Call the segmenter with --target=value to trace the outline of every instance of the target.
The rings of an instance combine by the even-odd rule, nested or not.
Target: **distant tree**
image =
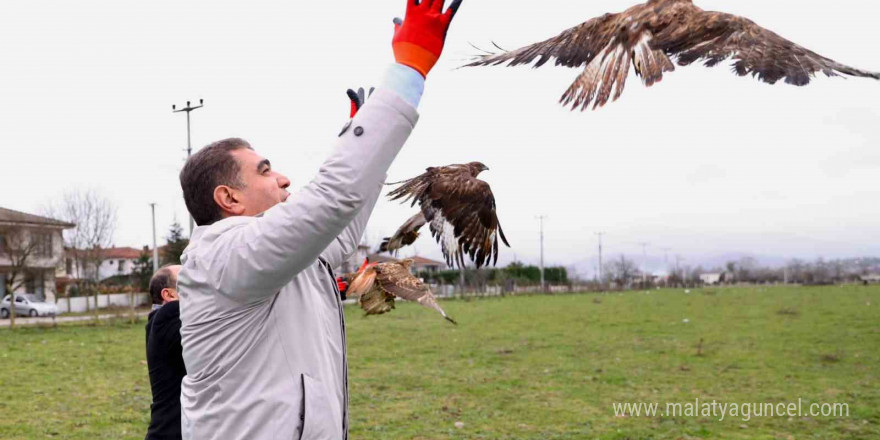
[[[179,223],[176,221],[170,226],[169,234],[166,238],[167,243],[162,253],[162,265],[173,264],[180,264],[180,258],[189,243],[189,239],[185,238],[183,234],[183,229]]]
[[[830,264],[833,278],[835,282],[842,282],[844,279],[846,274],[845,270],[845,266],[843,262],[839,260],[833,260]]]
[[[558,284],[568,284],[568,272],[567,268],[559,266],[561,267],[545,267],[545,281],[549,283]]]
[[[805,273],[805,281],[810,284],[825,284],[830,282],[831,274],[831,269],[824,259],[820,257],[813,263],[806,266]]]
[[[726,270],[733,276],[735,276],[736,272],[736,262],[732,261],[730,261],[726,263]]]
[[[698,266],[691,269],[689,273],[689,279],[697,283],[702,283],[701,275],[702,275],[708,272],[702,266]]]
[[[24,286],[28,269],[36,258],[41,246],[38,236],[28,229],[20,226],[5,226],[0,228],[0,257],[8,262],[5,272],[5,290],[10,296],[10,328],[15,328],[15,291]]]
[[[754,281],[753,278],[754,272],[758,267],[758,263],[756,259],[750,256],[743,256],[736,264],[736,277],[737,281],[744,282]]]
[[[623,287],[628,286],[637,274],[638,271],[636,263],[632,260],[627,259],[622,253],[619,260],[612,261],[609,265],[609,272],[613,280]]]
[[[140,254],[134,265],[132,273],[132,283],[135,288],[129,292],[130,312],[130,323],[136,322],[136,292],[145,292],[149,291],[149,283],[152,276],[152,269],[153,263],[149,252],[145,249]]]
[[[789,282],[799,283],[804,281],[804,273],[805,265],[803,261],[795,258],[791,260],[786,264],[786,268],[788,273]]]
[[[139,292],[147,292],[149,289],[149,283],[152,276],[152,267],[153,269],[152,259],[150,253],[144,250],[136,261],[132,272],[133,282]]]
[[[106,197],[95,190],[84,190],[76,189],[64,193],[60,201],[43,210],[52,217],[74,224],[75,227],[64,232],[65,246],[71,254],[74,267],[83,272],[78,274],[75,284],[77,293],[94,293],[95,319],[97,319],[98,293],[97,285],[100,280],[100,268],[103,262],[106,249],[112,247],[117,218],[117,207]]]
[[[856,265],[858,268],[858,275],[869,275],[872,265],[872,261],[867,258],[860,258],[856,260]]]

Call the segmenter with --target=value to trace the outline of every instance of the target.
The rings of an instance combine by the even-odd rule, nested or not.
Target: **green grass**
[[[695,289],[688,295],[681,290],[579,295],[522,297],[443,302],[444,308],[461,323],[455,328],[429,310],[404,303],[389,315],[365,318],[357,308],[347,308],[350,365],[352,438],[490,439],[880,439],[880,290],[877,286]],[[133,326],[120,321],[94,327],[84,326],[0,331],[0,375],[3,397],[0,401],[0,437],[5,439],[58,438],[142,439],[148,420],[150,397],[144,354],[143,322]],[[840,402],[849,404],[849,418],[726,418],[722,422],[713,417],[615,417],[613,402],[692,402],[696,399],[729,403],[758,402]]]

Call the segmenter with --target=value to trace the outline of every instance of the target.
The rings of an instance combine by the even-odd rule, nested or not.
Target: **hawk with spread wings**
[[[457,324],[438,304],[433,294],[428,286],[409,271],[413,260],[406,259],[401,261],[387,262],[369,265],[359,272],[350,276],[352,280],[348,290],[353,295],[359,298],[358,302],[367,315],[383,314],[393,309],[395,296],[410,301],[415,301],[424,306],[438,311],[444,318],[452,323]]]
[[[393,200],[412,201],[411,206],[419,203],[421,212],[412,217],[391,237],[385,239],[379,250],[392,252],[415,241],[422,226],[428,224],[433,237],[440,243],[443,255],[450,266],[465,267],[465,254],[479,267],[498,262],[498,238],[509,247],[497,217],[495,199],[487,182],[477,179],[479,173],[489,169],[479,161],[470,163],[428,168],[425,173],[409,180],[392,183],[401,185],[387,195]]]
[[[600,16],[565,31],[553,38],[512,51],[481,56],[469,66],[530,64],[537,59],[534,67],[540,67],[555,57],[555,64],[570,67],[587,66],[561,97],[560,104],[584,110],[592,104],[593,109],[603,106],[610,99],[617,100],[622,93],[631,65],[646,87],[662,80],[663,74],[675,70],[672,58],[682,67],[701,59],[707,67],[712,67],[731,57],[735,60],[732,66],[735,73],[741,76],[750,75],[771,84],[783,79],[787,83],[799,86],[807,85],[817,72],[830,76],[846,75],[880,79],[880,73],[861,70],[836,62],[789,41],[743,17],[719,12],[705,11],[694,5],[691,0],[651,0],[646,3],[634,6],[623,12]]]

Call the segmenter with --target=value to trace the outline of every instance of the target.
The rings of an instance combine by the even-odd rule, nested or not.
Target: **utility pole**
[[[599,282],[602,283],[603,281],[603,274],[602,251],[602,236],[606,234],[605,232],[597,232],[593,234],[598,235],[598,268]]]
[[[664,253],[664,263],[667,267],[668,270],[668,254],[672,249],[667,247],[665,248],[661,248],[661,249]]]
[[[668,257],[669,251],[673,250],[672,249],[668,247],[661,248],[661,249],[664,253],[664,270],[667,273],[666,278],[665,284],[668,285],[669,277],[670,276],[669,272],[670,270]]]
[[[676,263],[676,273],[679,273],[680,270],[680,264],[684,259],[685,258],[679,255],[675,255]],[[681,274],[682,282],[685,286],[686,284],[686,275],[682,270],[680,273]]]
[[[176,105],[172,105],[173,113],[186,112],[187,128],[187,159],[191,156],[192,147],[191,146],[190,114],[194,110],[203,107],[203,99],[199,99],[199,106],[192,106],[189,100],[186,103],[186,107],[181,109],[176,109]],[[194,225],[193,219],[190,214],[189,222],[190,236],[192,236]]]
[[[646,250],[647,246],[651,243],[645,242],[644,242],[637,243],[642,246],[643,250],[642,272],[643,276],[643,284],[646,284],[647,280],[646,266],[647,260]]]
[[[540,222],[540,275],[541,291],[545,293],[544,261],[544,220],[546,217],[545,215],[541,215],[536,217]]]
[[[152,212],[152,219],[153,241],[153,273],[157,272],[159,267],[158,257],[158,253],[156,236],[156,232],[155,209],[156,203],[150,203],[151,208]]]

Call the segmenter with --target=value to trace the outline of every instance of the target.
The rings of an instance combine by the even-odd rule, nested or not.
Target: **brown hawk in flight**
[[[480,173],[489,169],[479,161],[470,163],[428,168],[425,173],[405,181],[392,183],[401,185],[387,195],[393,200],[412,201],[411,206],[419,203],[421,212],[412,217],[391,237],[386,238],[379,251],[393,252],[415,241],[422,226],[428,224],[433,237],[440,243],[443,255],[450,266],[465,267],[465,254],[479,267],[498,262],[498,238],[509,247],[497,217],[495,199],[488,183],[476,178]]]

